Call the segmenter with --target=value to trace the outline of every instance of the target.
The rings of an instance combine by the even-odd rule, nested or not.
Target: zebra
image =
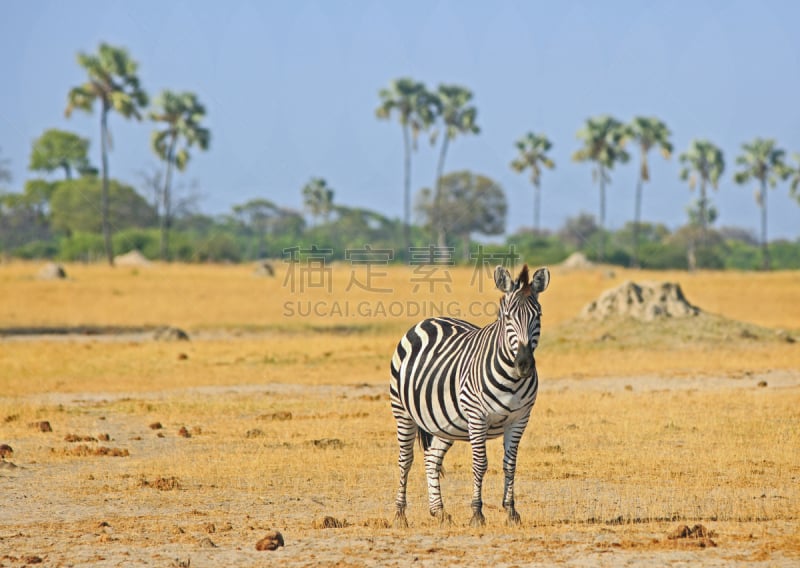
[[[518,446],[537,396],[538,380],[533,354],[540,337],[541,309],[537,296],[548,287],[550,276],[548,268],[538,268],[530,281],[528,268],[525,264],[516,280],[506,268],[497,265],[494,275],[495,284],[504,294],[500,301],[498,319],[482,328],[463,320],[447,317],[428,318],[415,325],[400,340],[391,360],[390,396],[392,412],[397,424],[400,478],[396,499],[395,527],[409,527],[405,513],[407,477],[413,461],[415,438],[419,438],[424,454],[430,513],[444,524],[452,524],[452,517],[444,511],[439,482],[444,456],[455,441],[469,441],[472,448],[473,493],[471,526],[479,527],[486,523],[482,510],[482,481],[487,470],[486,441],[503,435],[504,457],[503,461],[504,481],[503,504],[510,526],[521,523],[514,503],[514,483]]]

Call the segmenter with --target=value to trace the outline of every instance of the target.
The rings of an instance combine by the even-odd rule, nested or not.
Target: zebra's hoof
[[[399,529],[407,529],[409,525],[406,517],[404,513],[397,512],[395,516],[393,524],[394,528]]]
[[[470,521],[470,527],[475,528],[479,528],[485,526],[485,518],[482,513],[478,512],[479,513],[475,513]]]
[[[521,516],[515,511],[513,511],[508,514],[507,522],[508,526],[519,526],[521,523]]]
[[[451,527],[453,524],[451,515],[443,511],[434,514],[434,518],[435,517],[439,519],[439,523],[441,527]]]

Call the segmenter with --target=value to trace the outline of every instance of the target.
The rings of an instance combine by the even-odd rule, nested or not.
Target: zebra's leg
[[[485,523],[485,518],[482,512],[482,485],[483,479],[488,467],[486,452],[486,441],[488,429],[488,424],[485,418],[477,418],[469,420],[469,433],[472,450],[473,474],[474,482],[471,506],[473,513],[470,523],[470,527],[482,527]]]
[[[452,445],[453,441],[444,439],[434,436],[429,447],[425,450],[425,465],[428,489],[429,501],[429,511],[432,516],[439,518],[441,525],[447,525],[452,524],[451,516],[444,510],[440,487],[440,477],[442,470],[442,463],[446,453]]]
[[[399,444],[399,453],[398,462],[400,473],[400,479],[396,497],[396,513],[393,525],[397,528],[408,528],[408,523],[405,513],[406,505],[406,494],[407,480],[414,456],[414,444],[418,429],[416,424],[409,415],[402,416],[394,415],[397,422],[397,436]]]
[[[509,525],[519,525],[521,521],[520,517],[515,508],[514,491],[514,485],[516,465],[519,443],[528,421],[527,415],[524,419],[520,420],[506,428],[503,439],[504,449],[503,472],[504,470],[504,485],[503,500],[502,504],[508,515],[507,521]]]

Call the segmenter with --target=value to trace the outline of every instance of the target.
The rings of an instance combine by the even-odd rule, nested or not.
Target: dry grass
[[[68,266],[69,282],[40,282],[32,278],[38,266],[24,263],[0,266],[1,327],[140,326],[176,325],[189,331],[192,342],[156,343],[148,336],[0,339],[0,441],[14,447],[13,461],[25,469],[0,470],[0,493],[6,495],[0,529],[0,566],[34,553],[53,563],[104,564],[137,560],[164,564],[192,556],[192,565],[251,564],[257,560],[246,555],[269,527],[281,529],[288,542],[277,553],[287,564],[406,565],[415,558],[438,564],[551,564],[582,557],[588,563],[659,564],[702,560],[692,543],[668,540],[665,535],[678,524],[701,522],[714,531],[717,548],[701,552],[718,563],[765,561],[771,565],[795,563],[800,555],[800,467],[796,455],[800,444],[800,343],[788,343],[774,334],[774,327],[800,332],[800,274],[644,274],[622,271],[554,272],[550,289],[542,297],[547,325],[537,357],[543,388],[520,452],[516,499],[525,524],[521,529],[507,529],[499,503],[502,481],[500,441],[492,441],[485,493],[487,528],[477,532],[467,528],[471,482],[469,446],[458,443],[447,456],[443,492],[457,525],[439,529],[427,514],[424,477],[419,459],[412,469],[408,534],[388,529],[396,483],[396,444],[386,389],[388,360],[397,338],[415,317],[284,317],[285,301],[401,302],[437,300],[425,290],[412,294],[411,268],[386,268],[387,276],[377,283],[395,289],[389,296],[347,288],[351,267],[334,269],[333,293],[293,294],[283,286],[282,268],[275,279],[254,278],[248,267],[174,266],[111,270],[100,266]],[[654,329],[630,324],[582,324],[572,318],[603,290],[628,278],[678,280],[692,303],[748,325],[713,317]],[[471,269],[452,269],[452,299],[461,307],[477,300],[495,303],[498,293],[470,285]],[[45,434],[29,424],[49,420],[54,432]],[[345,527],[324,529],[328,515]],[[208,537],[220,548],[200,548]],[[117,457],[99,447],[129,452]],[[477,558],[468,554],[469,547],[481,547]]]
[[[42,358],[40,342],[0,341],[0,367],[6,395],[54,391],[78,392],[100,388],[114,392],[181,388],[193,385],[287,382],[310,384],[385,382],[387,360],[399,336],[420,317],[411,310],[453,314],[484,324],[492,320],[498,295],[485,277],[481,291],[470,268],[450,268],[450,294],[439,283],[432,294],[424,284],[416,293],[412,267],[383,267],[386,276],[374,279],[374,286],[392,289],[391,295],[348,286],[354,270],[345,265],[332,270],[332,293],[319,289],[293,290],[285,281],[285,268],[280,266],[276,278],[256,278],[248,266],[170,265],[110,270],[103,266],[67,265],[68,281],[37,281],[35,264],[17,263],[0,267],[0,287],[5,301],[0,306],[0,328],[71,328],[112,326],[136,329],[172,324],[188,331],[194,342],[152,343],[149,333],[122,337],[122,341],[47,341],[49,357]],[[783,328],[800,336],[800,274],[793,272],[769,274],[735,273],[645,273],[618,270],[612,279],[601,269],[590,271],[554,272],[551,288],[542,296],[545,329],[537,359],[542,376],[554,378],[667,374],[691,375],[738,374],[800,368],[800,350],[769,332],[752,327]],[[712,317],[663,327],[574,322],[581,308],[604,290],[630,278],[681,281],[689,300],[706,310],[749,324],[756,337],[742,337],[742,325]],[[391,317],[392,305],[403,313]]]

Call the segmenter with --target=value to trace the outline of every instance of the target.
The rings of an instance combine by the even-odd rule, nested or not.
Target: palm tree
[[[800,153],[793,153],[791,157],[795,164],[793,167],[789,166],[790,188],[790,193],[800,204]]]
[[[654,147],[660,148],[662,154],[665,159],[670,159],[673,147],[669,139],[671,134],[664,122],[654,117],[646,117],[636,116],[628,126],[628,135],[640,148],[640,172],[637,182],[635,200],[635,213],[633,229],[633,249],[632,266],[639,267],[639,232],[641,220],[641,209],[643,184],[650,180],[648,157],[649,151]]]
[[[89,81],[70,90],[65,114],[68,118],[75,108],[91,113],[95,101],[100,101],[101,113],[100,120],[101,132],[102,180],[101,205],[102,225],[105,249],[109,264],[113,265],[113,251],[111,243],[111,230],[109,218],[109,181],[108,152],[111,148],[111,139],[108,124],[108,113],[113,110],[126,118],[135,117],[138,121],[142,118],[139,111],[147,105],[148,99],[147,95],[140,85],[137,73],[138,63],[129,57],[127,50],[101,43],[97,55],[81,53],[77,56],[78,63],[88,73]]]
[[[534,187],[534,230],[538,231],[540,227],[540,187],[542,168],[554,169],[556,163],[546,154],[552,147],[550,140],[544,135],[538,135],[529,131],[525,136],[519,139],[515,144],[519,154],[511,163],[511,168],[521,174],[525,169],[530,168],[530,180]]]
[[[602,115],[597,117],[587,119],[585,126],[576,135],[585,145],[573,154],[572,159],[579,162],[588,161],[594,162],[593,179],[599,183],[600,195],[599,221],[601,229],[599,256],[601,263],[604,259],[605,245],[605,185],[611,181],[609,173],[616,163],[627,163],[629,155],[624,148],[626,136],[626,128],[616,119],[608,115]]]
[[[327,222],[329,216],[333,208],[334,190],[329,186],[324,178],[320,178],[314,177],[302,188],[303,201],[305,207],[315,219],[321,217]]]
[[[402,78],[391,81],[389,88],[379,90],[379,96],[382,102],[375,112],[378,119],[389,119],[393,113],[397,115],[402,128],[404,151],[404,236],[406,251],[410,248],[411,182],[411,152],[416,149],[419,133],[428,129],[433,122],[436,114],[436,98],[428,91],[423,83],[415,81],[409,78]]]
[[[91,113],[95,101],[99,101],[101,109],[100,119],[101,133],[102,177],[101,208],[102,222],[105,250],[109,264],[113,266],[113,254],[109,216],[109,181],[108,152],[111,148],[111,140],[108,125],[108,113],[113,110],[127,118],[134,117],[141,121],[140,110],[147,105],[148,99],[146,92],[142,89],[137,75],[138,63],[129,57],[128,50],[101,43],[97,54],[79,53],[77,57],[78,64],[87,72],[89,81],[70,90],[65,115],[69,118],[73,110],[77,109]]]
[[[162,260],[169,260],[169,232],[172,222],[172,206],[171,185],[173,168],[184,172],[190,158],[189,148],[196,145],[202,150],[207,150],[210,143],[210,131],[200,124],[207,112],[194,93],[189,92],[177,93],[165,89],[154,101],[154,110],[150,112],[149,117],[153,121],[164,125],[164,129],[152,131],[151,146],[156,155],[165,162],[164,186],[160,193],[161,201],[160,230],[161,234],[160,253]]]
[[[725,165],[722,150],[706,139],[696,140],[691,141],[689,149],[678,157],[682,167],[680,173],[681,180],[689,181],[690,190],[693,190],[699,181],[700,197],[698,202],[699,210],[698,214],[701,231],[701,239],[705,241],[708,221],[708,202],[705,188],[710,184],[712,188],[717,189],[719,179],[724,171]]]
[[[442,212],[441,179],[444,174],[444,166],[449,144],[459,134],[480,134],[480,128],[476,125],[477,109],[473,106],[467,106],[473,97],[473,93],[468,89],[457,85],[442,85],[438,87],[435,97],[434,106],[435,110],[442,119],[444,131],[436,171],[433,223],[438,232],[438,246],[446,246],[446,228],[442,222]]]
[[[780,179],[786,179],[791,172],[784,162],[785,151],[776,147],[775,140],[769,139],[755,138],[752,142],[743,144],[742,149],[743,153],[736,158],[736,163],[744,168],[733,175],[737,184],[744,184],[755,178],[758,183],[758,189],[755,194],[756,200],[761,210],[761,238],[763,270],[769,270],[771,266],[768,247],[767,230],[767,185],[774,187]]]

